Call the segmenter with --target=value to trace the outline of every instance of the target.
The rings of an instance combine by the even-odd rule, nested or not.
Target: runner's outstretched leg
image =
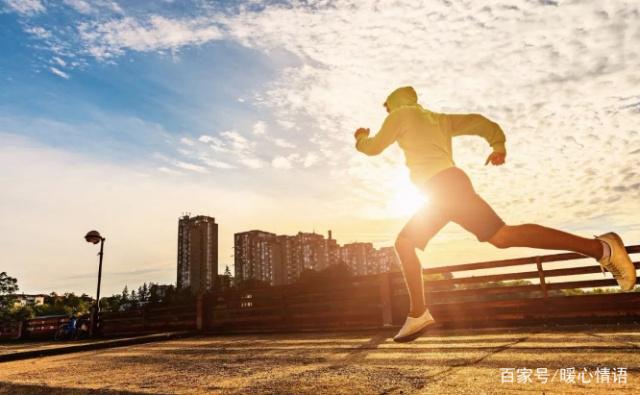
[[[488,241],[495,246],[499,248],[522,247],[557,250],[573,251],[599,260],[603,254],[603,245],[598,239],[581,237],[576,235],[555,229],[535,224],[522,224],[520,225],[505,225],[496,232]]]

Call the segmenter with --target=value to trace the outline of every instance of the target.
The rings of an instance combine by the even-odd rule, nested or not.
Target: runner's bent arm
[[[493,149],[494,152],[506,153],[505,143],[506,138],[504,133],[498,124],[479,114],[444,114],[448,121],[449,127],[449,131],[452,137],[460,135],[475,135],[483,137]]]
[[[356,144],[356,149],[361,152],[371,156],[379,154],[387,147],[394,142],[395,142],[400,133],[401,127],[400,123],[401,119],[400,115],[401,111],[395,111],[387,116],[379,132],[374,137],[369,137],[363,134],[359,135]]]

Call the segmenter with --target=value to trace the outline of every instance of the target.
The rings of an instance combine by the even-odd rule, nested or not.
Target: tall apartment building
[[[369,258],[370,253],[374,250],[372,243],[358,242],[346,244],[341,247],[339,252],[340,260],[348,266],[352,274],[356,276],[376,273],[371,266],[371,261]]]
[[[192,217],[185,215],[179,219],[178,230],[177,279],[177,288],[182,289],[189,288],[193,293],[204,292],[215,288],[218,270],[218,225],[213,217],[205,216],[198,216]]]
[[[276,285],[275,277],[281,276],[281,269],[277,267],[275,258],[279,258],[279,251],[277,251],[277,239],[275,234],[257,230],[253,230],[234,234],[234,263],[235,277],[236,281],[240,283],[252,279],[266,282],[272,285]]]
[[[393,247],[382,247],[382,248],[369,251],[367,269],[373,273],[381,273],[400,270],[400,263]]]
[[[294,247],[294,259],[296,259],[300,272],[305,269],[320,271],[329,266],[327,246],[327,241],[321,234],[300,232],[295,236]]]

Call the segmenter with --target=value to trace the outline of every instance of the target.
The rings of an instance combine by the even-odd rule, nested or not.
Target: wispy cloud
[[[187,170],[193,171],[199,173],[208,173],[207,169],[205,167],[191,163],[181,161],[177,161],[173,164],[177,167],[182,169]]]
[[[50,69],[51,72],[56,75],[60,77],[65,79],[69,79],[70,77],[68,74],[55,67],[51,66]]]
[[[46,8],[43,3],[39,0],[4,0],[4,2],[8,8],[20,14],[25,15],[30,15],[39,13],[44,12]]]
[[[253,127],[253,133],[256,135],[264,135],[266,132],[266,126],[265,122],[261,121],[259,121],[255,123]]]
[[[85,0],[64,0],[64,3],[76,11],[82,14],[95,14],[99,12],[103,12],[108,11],[113,12],[118,14],[122,14],[123,10],[116,1],[110,0],[93,0],[89,1]]]
[[[81,22],[77,28],[84,43],[86,51],[98,59],[106,59],[121,55],[127,50],[131,50],[144,52],[148,51],[169,50],[176,51],[181,47],[187,45],[198,45],[215,40],[221,39],[223,35],[220,29],[211,23],[208,18],[186,19],[172,19],[161,16],[155,15],[143,20],[127,16],[122,18],[103,22]]]

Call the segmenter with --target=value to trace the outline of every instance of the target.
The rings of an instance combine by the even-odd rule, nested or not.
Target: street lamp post
[[[98,314],[100,310],[100,304],[99,306],[100,296],[101,278],[103,255],[103,250],[105,238],[101,236],[98,231],[93,230],[88,232],[85,236],[85,240],[90,243],[95,244],[100,243],[99,262],[99,266],[97,287],[96,300],[91,316],[90,335],[94,336],[96,329]]]

